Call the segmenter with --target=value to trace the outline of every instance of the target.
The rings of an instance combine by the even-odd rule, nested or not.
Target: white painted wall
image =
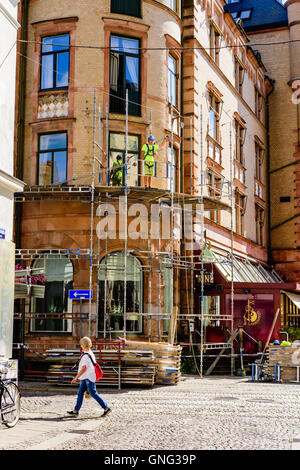
[[[17,33],[19,25],[17,21],[17,6],[18,0],[0,0],[0,229],[5,229],[5,240],[0,239],[0,359],[7,359],[11,357],[12,353],[13,323],[14,279],[15,250],[12,242],[13,234],[13,203],[14,193],[23,189],[23,184],[13,176],[14,126],[15,96],[16,64],[16,45]]]
[[[16,183],[13,177],[14,124],[15,98],[16,60],[16,46],[17,32],[19,25],[17,21],[17,0],[0,0],[0,124],[0,223],[0,228],[5,229],[6,233],[6,240],[12,240],[13,210],[13,192],[20,189],[16,189]]]

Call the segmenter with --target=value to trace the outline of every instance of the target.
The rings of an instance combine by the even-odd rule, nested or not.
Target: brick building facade
[[[249,40],[241,24],[225,9],[225,0],[201,1],[142,0],[128,3],[115,1],[60,1],[22,0],[20,7],[21,34],[19,48],[16,164],[28,188],[18,197],[15,227],[19,261],[45,271],[46,293],[43,299],[33,298],[27,302],[26,310],[32,314],[26,324],[26,341],[33,341],[52,338],[70,342],[87,332],[93,337],[118,336],[125,330],[133,338],[184,340],[198,337],[186,315],[196,316],[196,331],[204,308],[206,316],[206,341],[225,340],[228,328],[239,326],[244,322],[245,310],[250,301],[258,304],[266,319],[257,335],[266,331],[280,302],[281,280],[268,264],[268,235],[269,211],[267,154],[268,149],[267,104],[273,83],[266,74],[269,69],[254,48],[249,47]],[[174,240],[174,226],[168,238],[137,237],[124,240],[120,231],[114,239],[98,238],[96,208],[100,202],[113,202],[112,194],[129,197],[125,229],[135,219],[130,206],[137,201],[146,208],[147,223],[154,201],[173,209],[176,204],[203,202],[205,214],[192,219],[197,247],[194,259],[182,240]],[[151,133],[159,143],[151,189],[145,189],[145,174],[142,147]],[[126,160],[119,193],[108,178],[118,153]],[[212,281],[200,292],[199,283],[201,256],[206,251],[209,257],[205,264]],[[70,299],[69,290],[91,288],[94,295],[89,301],[78,302]],[[89,321],[76,321],[55,317],[57,313],[90,314]],[[232,288],[235,292],[237,317],[229,319],[233,311],[230,299]],[[225,271],[229,259],[236,264],[230,273]],[[118,226],[122,214],[117,210]]]

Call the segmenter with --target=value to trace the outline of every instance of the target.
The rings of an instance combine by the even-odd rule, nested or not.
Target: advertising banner
[[[15,245],[11,242],[0,239],[0,360],[11,358],[12,354],[13,323],[14,290],[15,262]]]

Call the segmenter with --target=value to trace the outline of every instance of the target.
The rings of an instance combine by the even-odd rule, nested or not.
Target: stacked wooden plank
[[[155,384],[174,385],[178,383],[180,379],[181,347],[179,346],[175,346],[165,343],[157,343],[129,341],[126,340],[125,345],[125,349],[131,351],[138,351],[141,353],[151,350],[154,356],[153,365],[156,367]],[[139,357],[139,361],[143,364],[143,357]]]
[[[125,349],[121,351],[121,354],[122,362],[126,363],[137,363],[146,364],[153,363],[154,359],[154,354],[152,350],[131,350]]]
[[[152,386],[154,385],[155,378],[155,374],[156,370],[154,366],[135,366],[137,367],[132,366],[130,367],[122,366],[121,371],[121,383],[124,384],[145,385]]]
[[[128,367],[122,366],[120,371],[121,373],[121,385],[129,384],[136,385],[154,386],[155,367],[147,366]],[[71,386],[71,380],[76,376],[77,371],[65,364],[63,365],[51,365],[48,370],[47,381],[50,383],[58,385]],[[100,387],[105,385],[110,386],[118,386],[119,381],[118,372],[118,367],[108,366],[103,366],[104,375],[97,383]]]
[[[115,349],[105,349],[101,351],[101,361],[99,351],[95,349],[94,351],[96,359],[101,364],[104,374],[102,378],[98,383],[100,387],[105,385],[112,386],[118,386],[120,379],[121,386],[130,384],[134,385],[153,386],[156,370],[152,364],[154,359],[153,351],[137,351],[123,350],[119,351]],[[74,351],[74,355],[66,355],[64,351],[54,351],[52,350],[47,358],[53,363],[49,367],[47,377],[49,383],[61,385],[71,385],[70,383],[77,373],[77,367],[74,369],[71,368],[79,357],[78,351]]]
[[[104,371],[104,376],[99,382],[99,386],[103,385],[118,386],[119,382],[123,385],[138,385],[153,386],[154,384],[170,385],[177,384],[180,379],[180,370],[181,346],[175,346],[165,343],[152,343],[146,342],[126,341],[126,347],[119,352],[117,349],[103,349],[101,352],[101,359],[98,349],[94,350],[95,355]],[[47,375],[47,379],[49,383],[61,385],[71,385],[70,383],[77,373],[77,367],[72,369],[79,356],[78,351],[51,350],[47,352],[47,358],[50,363]]]
[[[63,385],[70,385],[71,380],[76,376],[77,370],[73,369],[72,369],[70,365],[66,364],[54,365],[55,364],[51,365],[50,365],[48,370],[47,381],[52,384]]]
[[[274,369],[274,365],[279,363],[281,367],[281,379],[283,382],[296,381],[297,379],[297,365],[300,365],[299,359],[300,357],[298,349],[291,346],[272,345],[268,349],[268,361],[270,369]]]

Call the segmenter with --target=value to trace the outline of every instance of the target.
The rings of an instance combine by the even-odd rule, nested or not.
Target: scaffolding
[[[62,248],[58,249],[16,249],[16,260],[23,262],[41,257],[70,258],[87,261],[89,265],[89,291],[93,291],[95,272],[97,277],[95,307],[90,294],[88,315],[71,316],[73,320],[88,322],[88,335],[101,333],[104,340],[111,341],[117,334],[126,339],[134,330],[128,330],[128,322],[144,321],[144,337],[149,341],[167,341],[172,345],[177,342],[177,324],[183,320],[188,321],[190,330],[190,347],[197,346],[200,353],[200,363],[199,376],[203,376],[204,355],[206,351],[230,348],[231,374],[234,368],[234,351],[233,342],[207,343],[205,333],[206,324],[210,321],[230,323],[230,334],[233,334],[234,320],[233,234],[234,193],[233,186],[233,165],[232,124],[230,124],[230,180],[224,180],[218,197],[211,197],[206,177],[203,139],[204,131],[202,106],[200,118],[200,185],[196,186],[193,173],[194,156],[192,142],[195,137],[192,117],[178,116],[170,103],[170,123],[169,146],[172,161],[156,159],[154,181],[160,181],[157,188],[147,188],[137,185],[130,185],[130,169],[133,165],[128,143],[129,126],[128,103],[128,90],[125,99],[125,148],[122,163],[122,184],[118,186],[110,185],[110,176],[114,168],[110,163],[109,146],[108,105],[103,111],[95,89],[93,103],[92,148],[91,173],[78,178],[90,178],[90,184],[76,185],[76,178],[59,185],[26,187],[22,193],[16,193],[15,200],[23,203],[37,201],[77,201],[90,204],[90,234],[89,247],[77,249]],[[212,258],[206,258],[204,213],[210,211],[229,211],[231,218],[231,251],[227,262],[231,264],[231,313],[217,315],[204,313],[204,276],[207,264],[213,265]],[[176,192],[177,175],[174,145],[174,121],[180,119],[180,127],[184,129],[184,120],[188,120],[190,127],[190,191]],[[107,213],[110,206],[119,220],[122,216],[124,235],[121,248],[119,239],[118,255],[122,255],[122,264],[114,265],[116,253],[110,250],[108,222],[104,239],[99,236],[95,242],[95,220],[99,223],[103,214]],[[130,204],[139,203],[148,208],[145,223],[149,230],[142,250],[130,246],[128,238],[129,214]],[[147,279],[147,302],[143,299],[130,305],[128,294],[130,279],[136,276],[139,269],[143,279]],[[112,295],[109,279],[121,270],[123,274],[122,306],[112,308]],[[190,250],[175,234],[182,229],[182,220],[189,217],[191,230]],[[201,284],[200,312],[196,314],[194,306],[195,272],[200,272]],[[197,253],[193,248],[193,230],[196,218],[200,225],[200,244]],[[168,240],[162,237],[164,210],[170,215],[170,236]],[[197,318],[200,323],[200,342],[192,343],[192,324]],[[139,179],[144,177],[144,160],[136,158],[137,171],[136,175]],[[182,305],[179,298],[182,275],[185,280],[186,305]],[[111,327],[113,316],[123,320],[123,326],[116,330]],[[130,256],[140,258],[140,267],[130,264]],[[99,323],[99,311],[100,299],[103,306],[101,331]],[[152,130],[152,109],[148,128]],[[158,169],[165,167],[165,176]],[[155,204],[156,218],[152,219]],[[36,317],[41,314],[29,314]]]

